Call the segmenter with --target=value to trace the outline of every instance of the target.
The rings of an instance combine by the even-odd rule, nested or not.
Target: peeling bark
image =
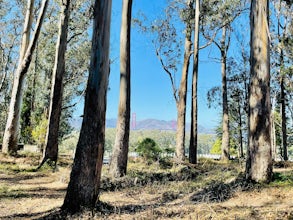
[[[267,0],[253,0],[251,3],[250,26],[251,24],[251,58],[251,71],[249,101],[249,131],[248,156],[246,164],[246,178],[253,181],[260,182],[270,182],[272,177],[272,163],[271,140],[271,117],[270,88],[270,52],[268,26],[268,11],[269,9]]]

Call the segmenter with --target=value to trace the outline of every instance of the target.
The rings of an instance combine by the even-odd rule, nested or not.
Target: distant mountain
[[[155,119],[147,119],[139,121],[138,121],[134,124],[133,120],[130,125],[132,131],[133,130],[171,130],[176,131],[177,127],[177,124],[175,120],[168,121]],[[215,132],[211,129],[205,128],[204,126],[198,125],[198,133],[211,134]],[[73,119],[71,122],[72,127],[73,127],[78,130],[81,126],[82,120],[82,118],[76,118],[78,119]],[[114,128],[116,127],[117,119],[107,119],[106,122],[106,127],[109,128]],[[187,131],[191,130],[190,129],[190,123],[187,123],[186,128]]]

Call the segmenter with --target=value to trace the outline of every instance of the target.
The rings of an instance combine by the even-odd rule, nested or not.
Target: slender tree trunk
[[[88,208],[93,209],[96,205],[98,201],[101,173],[105,141],[105,125],[106,103],[106,97],[108,86],[108,81],[110,68],[109,61],[110,22],[111,18],[111,10],[112,0],[96,0],[94,7],[94,15],[91,59],[85,101],[84,113],[82,125],[73,165],[70,177],[70,180],[62,209],[68,212],[73,213],[80,211],[83,208]]]
[[[194,57],[193,64],[192,85],[191,112],[191,132],[190,136],[189,155],[189,162],[193,164],[197,164],[197,138],[198,140],[197,133],[198,133],[197,128],[197,118],[198,114],[197,97],[198,74],[198,67],[199,45],[199,24],[200,6],[200,2],[201,1],[197,0],[195,2],[195,17],[194,38],[194,49],[193,53]]]
[[[250,23],[251,27],[251,73],[250,83],[249,106],[249,132],[248,155],[246,166],[246,178],[258,182],[267,182],[271,181],[272,175],[272,165],[271,142],[271,126],[270,115],[271,111],[270,98],[270,51],[268,18],[269,2],[266,0],[252,0],[251,5]]]
[[[182,70],[182,74],[178,94],[178,101],[176,102],[177,112],[177,121],[176,144],[176,159],[180,162],[184,161],[185,159],[185,138],[186,120],[185,122],[186,116],[186,102],[187,92],[188,72],[190,63],[191,49],[192,42],[191,41],[192,30],[191,23],[187,21],[186,28],[185,42],[184,53],[184,58]],[[193,9],[193,0],[187,0],[186,4],[189,9]]]
[[[287,127],[286,110],[286,95],[284,81],[284,76],[281,76],[280,88],[281,88],[281,113],[282,137],[282,145],[283,155],[282,155],[284,160],[287,161],[288,159],[287,141]]]
[[[278,14],[277,23],[278,21],[277,32],[279,41],[279,45],[282,45],[279,47],[280,57],[280,64],[279,62],[280,70],[279,72],[280,76],[280,90],[281,110],[281,123],[282,143],[282,156],[285,161],[289,160],[288,159],[287,140],[287,128],[286,107],[286,91],[284,83],[284,75],[283,71],[284,67],[284,58],[283,43],[283,39],[285,39],[286,35],[286,26],[287,20],[286,18],[284,23],[285,23],[282,28],[280,16]],[[282,9],[282,1],[280,0],[279,3],[279,9],[278,13],[280,14]],[[281,34],[281,28],[283,29],[283,33],[281,37]]]
[[[276,134],[275,125],[274,110],[274,104],[272,104],[273,108],[271,114],[271,143],[272,155],[272,159],[273,161],[276,160],[276,154],[277,156],[276,147]]]
[[[129,140],[130,117],[131,85],[130,51],[131,29],[131,20],[132,4],[132,0],[123,0],[122,11],[122,19],[120,37],[120,94],[118,116],[116,137],[112,155],[111,160],[110,168],[110,172],[113,177],[121,177],[126,175],[128,158]]]
[[[177,110],[177,122],[176,143],[176,158],[180,161],[184,161],[185,157],[185,138],[186,120],[185,122],[186,116],[186,102],[187,90],[188,72],[190,61],[191,47],[192,43],[191,41],[191,37],[189,33],[187,33],[185,39],[185,45],[184,60],[182,70],[182,74],[179,91],[179,98],[177,104],[176,102]]]
[[[70,13],[70,0],[62,0],[60,16],[59,33],[56,46],[55,61],[54,68],[52,76],[52,82],[49,113],[48,123],[45,146],[45,150],[43,159],[39,167],[40,168],[47,160],[51,160],[56,165],[58,154],[58,135],[62,104],[63,88],[63,78],[65,71],[65,57],[67,42],[68,25],[69,21]]]
[[[239,95],[238,98],[238,107],[237,105],[238,109],[239,125],[238,124],[239,128],[238,126],[239,138],[239,145],[240,143],[239,150],[239,157],[242,158],[244,157],[243,146],[243,141],[242,126],[242,116],[241,112],[240,97],[239,98],[240,94],[237,95]]]
[[[222,154],[221,159],[224,160],[229,160],[230,156],[229,135],[229,123],[228,106],[227,85],[226,67],[227,57],[227,50],[225,40],[226,42],[226,35],[227,29],[225,25],[223,28],[222,34],[221,47],[221,62],[222,82],[222,102],[223,100],[222,107],[222,121],[223,119],[222,128],[223,133],[222,136]]]
[[[12,92],[9,109],[8,117],[5,130],[3,141],[3,146],[2,151],[5,153],[16,154],[18,138],[19,128],[20,111],[22,99],[23,89],[23,85],[25,77],[31,62],[33,53],[36,46],[39,35],[45,14],[49,0],[43,0],[36,26],[32,39],[21,62],[19,64],[15,74],[13,85]]]

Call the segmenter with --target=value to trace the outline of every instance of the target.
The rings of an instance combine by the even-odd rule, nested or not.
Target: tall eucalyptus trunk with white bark
[[[129,142],[130,118],[131,108],[130,110],[131,92],[131,81],[130,50],[131,28],[131,20],[132,4],[132,0],[123,0],[122,9],[122,17],[120,37],[120,93],[118,114],[115,143],[113,149],[110,166],[110,172],[113,177],[121,177],[126,175],[127,167],[128,156]]]
[[[251,50],[250,58],[251,66],[250,75],[249,108],[249,135],[248,150],[246,166],[246,178],[256,182],[270,182],[272,177],[272,163],[271,140],[271,120],[270,116],[271,111],[270,94],[270,50],[269,27],[269,21],[268,17],[269,13],[269,0],[252,0],[251,5],[250,19],[251,35],[251,40],[250,44]]]
[[[23,90],[23,84],[29,67],[31,62],[33,53],[36,47],[41,28],[45,15],[49,0],[43,0],[34,32],[31,40],[28,46],[24,42],[27,42],[27,36],[23,37],[23,41],[24,46],[21,46],[20,59],[18,66],[16,70],[14,79],[13,84],[12,93],[9,108],[9,112],[4,135],[3,140],[3,146],[2,151],[5,153],[16,154],[17,150],[18,135],[19,131],[20,112],[22,100]],[[29,34],[28,30],[31,26],[30,23],[31,15],[27,15],[26,18],[29,20],[25,22],[26,26],[24,30],[25,35]],[[29,7],[31,11],[32,9],[31,2],[29,2]],[[27,14],[31,12],[29,11]]]
[[[227,26],[222,27],[222,37],[219,49],[220,49],[221,55],[221,63],[222,83],[222,133],[222,147],[221,151],[222,151],[221,159],[224,160],[229,160],[230,156],[230,152],[229,139],[230,141],[229,134],[229,116],[228,101],[227,80],[227,67],[226,69],[227,63],[227,53],[229,46],[229,40],[227,44],[226,42],[227,34]]]
[[[184,57],[182,69],[182,73],[181,78],[180,85],[176,102],[177,112],[177,121],[176,144],[176,158],[179,162],[184,161],[185,157],[185,147],[186,113],[186,108],[187,90],[188,74],[190,62],[190,57],[192,53],[191,50],[192,43],[191,39],[192,33],[192,26],[191,21],[185,21],[186,23],[185,34]],[[188,0],[186,3],[187,8],[190,13],[193,8],[193,0]]]
[[[108,87],[109,72],[110,70],[109,53],[110,31],[112,0],[96,0],[94,5],[92,46],[91,53],[91,57],[88,82],[86,91],[84,112],[82,125],[76,151],[67,191],[62,209],[71,213],[75,213],[84,208],[94,209],[99,200],[99,192],[104,150],[105,142],[105,128],[106,106],[106,98]]]

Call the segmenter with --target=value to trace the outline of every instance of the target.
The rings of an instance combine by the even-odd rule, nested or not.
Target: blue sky
[[[131,43],[131,72],[132,76],[131,81],[131,112],[136,114],[136,121],[145,119],[176,120],[177,116],[176,104],[173,96],[169,77],[164,71],[155,54],[155,49],[149,37],[144,35],[136,28],[132,28]],[[206,94],[212,87],[221,85],[221,72],[220,63],[215,62],[210,60],[210,56],[215,57],[219,57],[218,49],[214,47],[210,47],[200,51],[199,57],[200,61],[199,66],[198,99],[199,112],[198,119],[199,125],[209,128],[213,128],[219,124],[221,111],[220,109],[208,108]],[[106,119],[117,118],[119,97],[119,82],[120,78],[119,65],[119,45],[121,18],[121,13],[122,1],[118,0],[113,0],[111,24],[111,39],[110,58],[114,61],[111,66],[111,70],[109,82],[109,89],[107,99],[107,108]],[[133,10],[132,14],[135,18],[139,11],[143,11],[149,20],[154,20],[163,13],[166,2],[165,0],[153,1],[151,5],[149,0],[133,0]],[[190,117],[191,73],[192,63],[191,61],[188,86],[187,109],[186,121],[190,123]],[[76,112],[76,116],[82,114],[83,107],[79,106]],[[179,67],[176,82],[179,83],[181,76],[181,70]]]
[[[133,28],[131,38],[131,71],[132,77],[131,81],[132,85],[131,96],[131,111],[136,113],[137,120],[152,118],[164,120],[176,120],[177,114],[175,102],[172,93],[170,81],[167,75],[163,70],[155,54],[155,50],[150,38],[141,33],[137,28]],[[217,56],[217,51],[211,47],[200,52],[199,79],[198,87],[199,91],[199,118],[198,116],[199,124],[208,128],[214,128],[218,123],[220,114],[220,110],[208,109],[206,95],[207,91],[214,86],[219,86],[221,81],[220,64],[215,62],[209,62],[208,54],[215,54],[212,56]],[[121,17],[121,1],[114,0],[112,8],[111,46],[111,59],[115,60],[111,67],[109,85],[110,89],[108,92],[107,118],[116,118],[117,114],[119,98],[119,80],[120,76],[119,67],[119,41]],[[164,12],[165,1],[152,1],[152,5],[148,0],[134,0],[133,7],[133,18],[137,15],[138,11],[143,11],[150,21],[155,18]],[[187,122],[190,122],[190,110],[191,78],[189,78],[188,93]],[[176,80],[179,84],[181,72],[180,67]]]

